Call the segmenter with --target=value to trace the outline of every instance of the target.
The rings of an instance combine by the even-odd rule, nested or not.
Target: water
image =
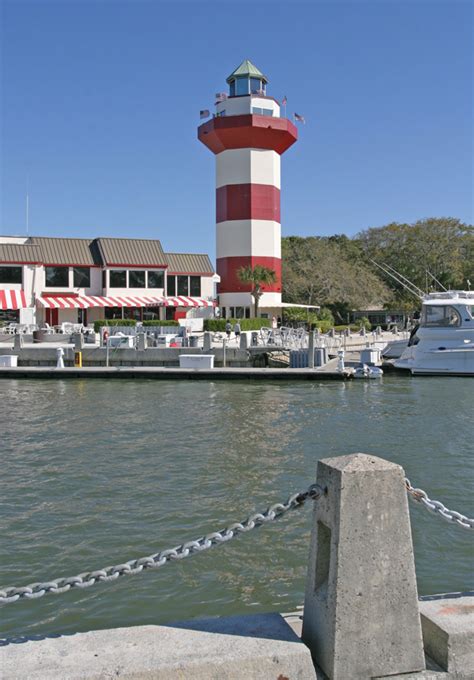
[[[412,483],[426,489],[430,496],[469,515],[473,515],[473,381],[468,379],[387,377],[380,381],[293,383],[114,381],[0,381],[2,407],[0,497],[2,505],[0,568],[0,584],[21,585],[98,568],[167,548],[226,525],[308,486],[314,479],[318,458],[361,451],[376,454],[401,464]],[[305,506],[283,519],[204,554],[147,573],[82,590],[9,605],[1,609],[1,635],[8,636],[59,633],[162,622],[207,615],[293,610],[303,599],[310,526],[310,507]],[[411,505],[419,593],[428,594],[472,588],[473,567],[472,535]]]

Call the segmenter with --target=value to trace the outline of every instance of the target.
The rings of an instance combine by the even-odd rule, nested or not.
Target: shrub
[[[179,327],[179,322],[175,320],[145,320],[147,321],[143,321],[142,325],[148,327],[153,327],[151,326],[159,327],[172,326]]]
[[[356,322],[358,329],[360,329],[364,328],[369,331],[372,329],[372,325],[368,318],[366,317],[362,317],[356,320]]]
[[[94,322],[94,330],[96,333],[100,332],[100,327],[124,326],[128,326],[132,327],[136,326],[136,320],[132,319],[111,319],[109,320],[103,319]]]
[[[249,319],[243,319],[239,320],[242,331],[260,330],[263,327],[271,327],[271,320],[263,318],[251,318]],[[204,331],[219,332],[225,332],[225,326],[229,320],[233,327],[237,320],[238,319],[204,319]]]

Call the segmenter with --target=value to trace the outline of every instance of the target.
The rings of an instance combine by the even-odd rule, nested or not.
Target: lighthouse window
[[[258,115],[274,116],[273,115],[273,110],[271,109],[262,108],[258,107],[252,107],[252,113]]]
[[[230,83],[230,87],[229,92],[230,96],[235,96],[235,81],[233,81]]]
[[[240,78],[235,81],[236,83],[236,94],[239,95],[245,95],[249,94],[249,82],[247,78]]]
[[[265,87],[263,83],[260,79],[254,78],[250,78],[250,89],[252,94],[264,94],[265,92]]]

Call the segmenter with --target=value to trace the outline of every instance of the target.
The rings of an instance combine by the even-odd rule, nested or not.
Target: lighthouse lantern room
[[[278,313],[281,306],[280,156],[297,140],[297,130],[291,121],[280,117],[280,104],[267,94],[268,78],[246,59],[227,79],[230,95],[218,96],[214,117],[199,127],[198,138],[216,155],[216,244],[217,272],[221,279],[218,288],[219,302],[223,316],[241,318],[253,316],[253,303],[250,285],[241,282],[238,275],[239,268],[259,265],[275,270],[276,282],[262,287],[263,293],[259,305],[260,313],[265,316]]]

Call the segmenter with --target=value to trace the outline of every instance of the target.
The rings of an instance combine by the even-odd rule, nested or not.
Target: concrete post
[[[81,333],[75,333],[72,335],[72,339],[74,346],[74,350],[77,351],[82,351],[82,350],[84,346],[84,335]]]
[[[308,337],[308,368],[313,369],[314,369],[314,361],[315,339],[315,335],[314,331],[310,331]]]
[[[144,333],[138,333],[137,338],[137,350],[139,351],[143,351],[146,349],[147,345],[146,338],[146,334]]]
[[[23,346],[24,342],[23,335],[21,334],[15,334],[14,337],[14,350],[20,350]]]
[[[240,336],[240,349],[245,350],[248,348],[248,338],[247,333],[243,332]]]
[[[315,505],[310,556],[304,608],[303,639],[310,648],[316,662],[331,680],[353,680],[422,671],[425,667],[407,496],[402,467],[379,458],[359,453],[318,461],[317,482],[328,491]]]
[[[204,332],[203,345],[203,351],[208,353],[211,349],[211,333],[209,332]]]

